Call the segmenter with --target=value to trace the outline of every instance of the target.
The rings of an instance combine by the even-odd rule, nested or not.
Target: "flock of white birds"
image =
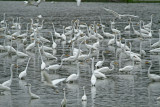
[[[37,0],[39,1],[31,0],[27,0],[29,1],[24,1],[24,4],[27,6],[37,6],[37,7],[43,2],[45,2],[45,0]],[[80,6],[81,0],[76,0],[77,4],[77,6]],[[53,3],[54,3],[54,1],[50,2]]]
[[[118,61],[110,61],[110,67],[104,66],[103,65],[106,59],[104,54],[109,52],[100,50],[101,44],[104,39],[108,38],[109,40],[106,47],[111,45],[117,49],[116,53],[116,57],[119,56],[120,65],[122,56],[130,60],[133,64],[124,67],[119,69],[120,72],[129,72],[133,71],[136,63],[141,63],[143,58],[148,54],[140,48],[140,53],[136,53],[131,50],[132,45],[129,41],[129,47],[126,41],[128,40],[123,37],[123,33],[125,30],[125,35],[127,34],[130,39],[132,34],[135,37],[140,39],[140,41],[147,40],[151,39],[153,30],[152,29],[152,21],[153,15],[151,15],[151,20],[147,25],[141,20],[137,23],[133,23],[131,19],[134,18],[140,18],[137,16],[127,14],[123,15],[117,13],[112,10],[107,9],[103,8],[106,13],[112,13],[116,18],[120,19],[125,17],[129,19],[128,25],[124,28],[123,32],[115,28],[116,23],[115,21],[110,21],[111,27],[111,32],[106,32],[104,31],[106,27],[102,22],[100,17],[100,23],[93,22],[95,23],[88,25],[78,20],[72,20],[70,25],[62,29],[63,33],[61,34],[57,32],[53,22],[52,25],[54,30],[49,31],[48,34],[51,35],[52,41],[46,38],[41,35],[41,31],[43,31],[43,27],[44,21],[42,15],[37,16],[37,19],[31,19],[30,23],[26,23],[26,32],[22,34],[22,27],[20,22],[20,18],[17,18],[17,22],[13,20],[11,24],[7,23],[5,12],[2,20],[0,22],[0,30],[1,38],[4,38],[4,44],[0,46],[1,52],[7,52],[8,55],[17,55],[17,58],[28,57],[28,61],[25,69],[19,75],[19,79],[25,79],[27,75],[27,70],[29,63],[32,58],[27,52],[31,51],[32,52],[37,48],[40,56],[41,64],[40,68],[42,73],[40,73],[42,82],[46,85],[54,89],[57,89],[59,83],[64,82],[69,84],[77,81],[80,75],[80,71],[79,67],[81,63],[87,63],[91,60],[91,69],[92,73],[91,78],[91,84],[94,88],[96,86],[96,82],[99,79],[103,79],[107,78],[105,73],[113,71],[118,64]],[[71,64],[77,64],[77,73],[71,75],[65,78],[55,79],[56,80],[51,80],[50,76],[47,71],[57,71],[63,67],[64,62],[67,62]],[[58,46],[55,40],[57,39],[63,44],[63,48],[61,58],[61,64],[47,65],[44,60],[52,60],[57,61],[58,59],[56,53]],[[13,77],[13,74],[12,70],[14,66],[18,66],[15,64],[11,64],[10,71],[11,71],[11,75],[10,79],[0,84],[0,91],[2,92],[11,90],[11,85]],[[159,41],[149,45],[150,49],[149,53],[160,53],[160,38]],[[152,61],[147,61],[150,65],[148,72],[148,76],[150,80],[155,81],[160,81],[160,76],[155,74],[151,74],[150,72],[152,65]],[[39,99],[39,96],[31,92],[31,84],[26,84],[29,88],[29,94],[32,99]],[[17,49],[19,45],[18,43],[16,48],[12,46],[13,43],[17,43],[19,40],[24,47],[22,52]],[[25,4],[30,5],[36,5],[36,6],[40,4],[42,0],[35,2],[32,0],[28,0],[30,1],[25,1]],[[65,107],[67,103],[65,92],[65,87],[64,90],[64,98],[61,103],[61,107]],[[85,86],[83,87],[84,93],[82,97],[82,101],[87,101],[87,97],[85,91]],[[99,52],[102,52],[102,59],[95,63],[95,57],[99,57]],[[66,55],[64,47],[68,46],[69,43],[70,55]],[[125,43],[121,43],[122,37],[125,39]],[[85,54],[84,53],[83,49],[85,49],[89,52]],[[10,28],[14,30],[14,34],[10,32]],[[10,45],[7,44],[6,41],[10,41]],[[80,2],[77,0],[79,6]],[[38,20],[37,23],[33,21]],[[159,38],[160,36],[160,29],[159,31]]]

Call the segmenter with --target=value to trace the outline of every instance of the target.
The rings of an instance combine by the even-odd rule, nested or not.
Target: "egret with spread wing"
[[[124,15],[118,14],[118,13],[114,11],[109,9],[103,8],[104,10],[110,13],[111,13],[116,17],[120,19],[122,18],[120,17],[131,17],[138,18],[139,16],[132,15],[126,14],[122,14]]]

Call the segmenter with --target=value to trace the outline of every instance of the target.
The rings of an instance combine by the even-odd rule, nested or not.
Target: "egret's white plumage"
[[[83,86],[84,94],[82,97],[82,101],[87,101],[87,98],[85,90],[85,86]]]
[[[2,83],[3,87],[4,86],[10,87],[12,83],[13,77],[13,69],[12,71],[14,64],[11,64],[10,71],[11,75],[10,79]]]
[[[63,88],[64,93],[64,97],[62,101],[61,102],[61,107],[66,107],[67,101],[66,97],[65,88]]]
[[[80,6],[81,0],[76,0],[77,2],[77,6]]]
[[[160,76],[155,74],[151,74],[150,71],[152,66],[152,62],[149,63],[151,64],[148,70],[148,76],[151,81],[156,81],[157,82],[158,81],[159,83],[160,79]]]
[[[25,70],[20,73],[19,75],[19,79],[24,79],[25,78],[27,74],[27,70],[29,62],[31,58],[29,58],[26,66]]]
[[[27,84],[29,85],[29,94],[31,99],[39,99],[41,98],[37,95],[31,92],[31,84]]]

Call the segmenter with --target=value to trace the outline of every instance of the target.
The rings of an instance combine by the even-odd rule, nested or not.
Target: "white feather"
[[[77,6],[80,6],[81,0],[76,0],[77,2]]]

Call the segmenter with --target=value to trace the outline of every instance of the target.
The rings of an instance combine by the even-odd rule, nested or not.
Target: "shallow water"
[[[25,80],[18,80],[18,74],[25,69],[28,58],[22,59],[16,59],[15,54],[11,57],[7,56],[6,57],[4,52],[0,52],[0,83],[4,82],[10,78],[10,72],[9,70],[11,63],[17,63],[19,66],[19,68],[13,68],[14,77],[13,82],[11,86],[11,91],[6,93],[6,95],[0,95],[0,107],[45,107],[59,107],[62,99],[63,99],[63,87],[66,87],[67,107],[76,107],[74,106],[83,107],[159,107],[159,103],[156,99],[160,94],[160,83],[151,83],[147,76],[147,72],[149,65],[145,64],[145,60],[152,60],[153,64],[151,71],[152,72],[160,75],[160,56],[156,54],[152,55],[148,52],[150,39],[142,42],[142,49],[147,50],[147,55],[143,59],[141,64],[139,63],[136,64],[136,69],[132,72],[128,73],[118,72],[118,68],[120,68],[120,63],[113,72],[106,73],[107,79],[102,80],[98,80],[95,87],[91,87],[90,79],[91,77],[91,65],[90,61],[80,65],[80,78],[76,83],[70,84],[61,83],[58,88],[60,93],[57,93],[52,89],[48,87],[41,83],[40,72],[40,58],[37,50],[31,52],[30,54],[32,58],[27,72],[27,76]],[[45,18],[44,29],[42,32],[43,36],[49,39],[51,39],[47,32],[52,30],[51,22],[55,22],[56,31],[62,33],[62,27],[70,24],[72,19],[78,19],[83,22],[90,24],[94,21],[100,22],[98,16],[102,17],[102,22],[109,27],[109,21],[112,20],[113,16],[102,9],[104,7],[112,9],[121,14],[127,13],[137,15],[143,20],[147,23],[150,21],[150,15],[154,13],[153,22],[153,37],[151,40],[151,44],[157,41],[160,22],[159,3],[155,4],[141,4],[136,3],[132,4],[118,3],[84,3],[79,7],[76,6],[76,3],[62,3],[64,2],[52,4],[48,2],[41,4],[38,8],[29,6],[25,7],[22,2],[4,2],[0,1],[0,19],[3,19],[3,14],[5,11],[8,21],[11,22],[11,18],[22,17],[21,21],[23,30],[26,26],[26,23],[30,22],[30,18],[34,18],[40,14]],[[57,71],[56,73],[51,71],[47,73],[49,73],[52,79],[67,77],[71,74],[76,72],[76,63],[65,63],[61,70]],[[23,85],[28,83],[32,83],[32,92],[40,96],[42,98],[35,100],[30,100],[27,87]],[[102,60],[101,54],[102,50],[113,50],[113,47],[109,47],[106,45],[109,39],[105,38],[105,40],[101,42],[100,54],[99,58],[94,61]],[[105,55],[106,60],[103,66],[109,66],[109,63],[113,60],[117,61],[115,56],[114,51]],[[125,18],[115,22],[117,22],[116,27],[121,30],[128,24],[127,21],[128,19]],[[132,50],[135,52],[139,52],[139,45],[140,43],[138,39],[132,39]],[[83,94],[82,86],[86,86],[86,93],[88,98],[87,103],[82,103],[81,98]],[[59,58],[58,63],[60,63],[60,57],[62,54],[62,45],[58,42],[58,47],[56,56]],[[133,62],[130,61],[122,58],[121,68]],[[46,64],[54,64],[57,63],[53,60],[48,61],[45,59]],[[69,54],[69,49],[68,44],[65,48],[65,54]],[[19,50],[23,50],[21,44],[19,44]],[[16,47],[16,43],[13,42],[13,46]],[[138,19],[133,20],[136,24]],[[0,44],[4,43],[1,39]],[[109,28],[104,31],[110,31]]]

